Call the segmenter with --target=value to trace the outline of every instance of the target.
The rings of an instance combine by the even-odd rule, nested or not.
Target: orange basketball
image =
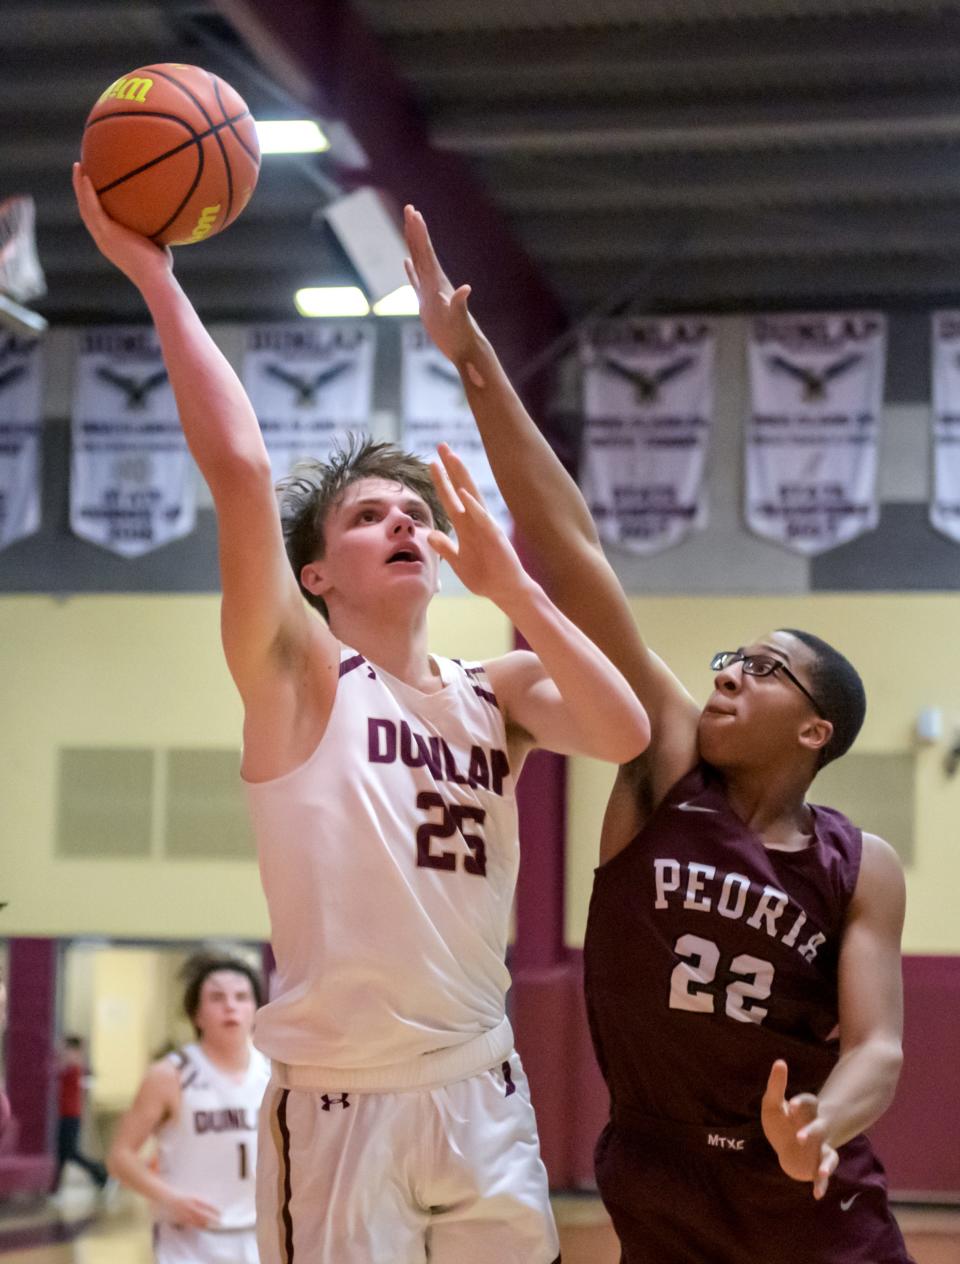
[[[242,98],[225,81],[199,67],[169,63],[141,67],[115,80],[98,99],[85,122],[80,159],[107,213],[114,219],[160,244],[182,245],[202,241],[226,228],[240,213],[251,196],[259,175],[260,153],[254,121]]]

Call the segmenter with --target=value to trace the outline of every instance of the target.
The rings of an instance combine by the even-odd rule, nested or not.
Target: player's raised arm
[[[572,622],[564,616],[523,569],[511,543],[490,516],[466,467],[445,444],[440,447],[441,462],[431,467],[437,491],[457,536],[456,543],[440,532],[431,533],[430,542],[472,592],[492,599],[524,636],[534,653],[518,652],[487,664],[487,672],[504,709],[509,726],[530,735],[530,743],[563,753],[581,753],[620,764],[632,760],[646,748],[651,734],[646,712],[622,674]]]
[[[73,178],[80,214],[99,249],[140,290],[155,324],[187,443],[213,495],[218,519],[223,595],[223,635],[228,664],[244,700],[259,690],[279,645],[287,662],[319,622],[309,615],[286,557],[269,460],[255,414],[237,376],[208,333],[173,275],[171,252],[114,222],[103,210],[90,181],[76,163]],[[326,636],[333,656],[336,643],[323,628],[313,635]]]
[[[454,289],[439,264],[422,216],[409,206],[405,212],[405,234],[410,256],[407,273],[419,296],[421,321],[436,345],[458,369],[498,485],[553,601],[618,667],[645,705],[653,727],[655,747],[666,734],[681,747],[676,763],[681,772],[692,764],[698,709],[676,677],[642,641],[618,579],[606,559],[584,498],[534,423],[507,378],[492,347],[468,311],[469,285]]]
[[[804,1094],[787,1100],[785,1091],[789,1069],[782,1061],[774,1066],[764,1099],[762,1117],[765,1132],[787,1174],[799,1180],[812,1180],[814,1197],[822,1198],[837,1162],[837,1149],[872,1125],[892,1103],[901,1067],[903,1011],[900,945],[905,909],[905,891],[902,867],[892,848],[879,837],[864,833],[861,868],[841,941],[839,976],[840,1058],[818,1095]]]

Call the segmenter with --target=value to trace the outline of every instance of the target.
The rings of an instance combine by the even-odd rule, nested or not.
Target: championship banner
[[[111,326],[87,330],[80,335],[73,397],[70,521],[74,534],[124,557],[138,557],[190,533],[195,525],[197,473],[185,443],[155,330],[150,326]]]
[[[508,535],[512,529],[512,521],[495,482],[479,431],[465,395],[458,371],[433,344],[419,322],[407,322],[402,328],[402,384],[403,446],[426,461],[436,460],[438,444],[445,441],[465,464],[484,500],[489,513]]]
[[[0,333],[0,549],[37,531],[40,523],[41,440],[43,396],[42,357],[39,342]]]
[[[960,311],[941,311],[932,314],[932,364],[933,398],[932,402],[933,496],[930,508],[930,520],[933,527],[953,540],[960,542]]]
[[[288,475],[297,461],[306,458],[327,460],[336,443],[348,431],[368,430],[373,394],[375,331],[371,323],[323,321],[268,325],[249,328],[243,364],[243,383],[259,420],[270,459],[275,482]]]
[[[807,556],[822,553],[877,527],[879,513],[877,490],[878,443],[885,369],[886,320],[879,312],[768,315],[753,320],[749,348],[749,367],[752,402],[746,440],[746,521],[752,531]]]
[[[581,344],[584,402],[584,424],[580,480],[601,540],[647,556],[668,548],[707,523],[707,509],[703,480],[713,413],[715,333],[712,324],[700,319],[673,318],[600,322],[591,328]]]

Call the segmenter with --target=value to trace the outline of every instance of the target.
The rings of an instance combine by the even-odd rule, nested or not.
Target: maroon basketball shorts
[[[710,1128],[632,1117],[626,1123],[620,1116],[601,1133],[595,1157],[598,1186],[623,1248],[621,1264],[913,1264],[888,1205],[884,1172],[865,1138],[858,1137],[840,1149],[840,1163],[822,1200],[814,1201],[811,1184],[793,1181],[783,1173],[758,1124],[743,1128]]]

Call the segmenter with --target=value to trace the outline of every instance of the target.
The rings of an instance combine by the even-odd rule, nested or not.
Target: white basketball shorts
[[[154,1228],[154,1253],[156,1264],[259,1264],[256,1237],[254,1228],[232,1231],[209,1231],[186,1226],[182,1227],[161,1223]]]
[[[475,1076],[438,1088],[386,1093],[326,1093],[319,1089],[285,1088],[271,1080],[260,1111],[257,1177],[257,1230],[261,1264],[483,1264],[551,1264],[559,1258],[559,1247],[526,1079],[515,1051],[508,1061]]]

